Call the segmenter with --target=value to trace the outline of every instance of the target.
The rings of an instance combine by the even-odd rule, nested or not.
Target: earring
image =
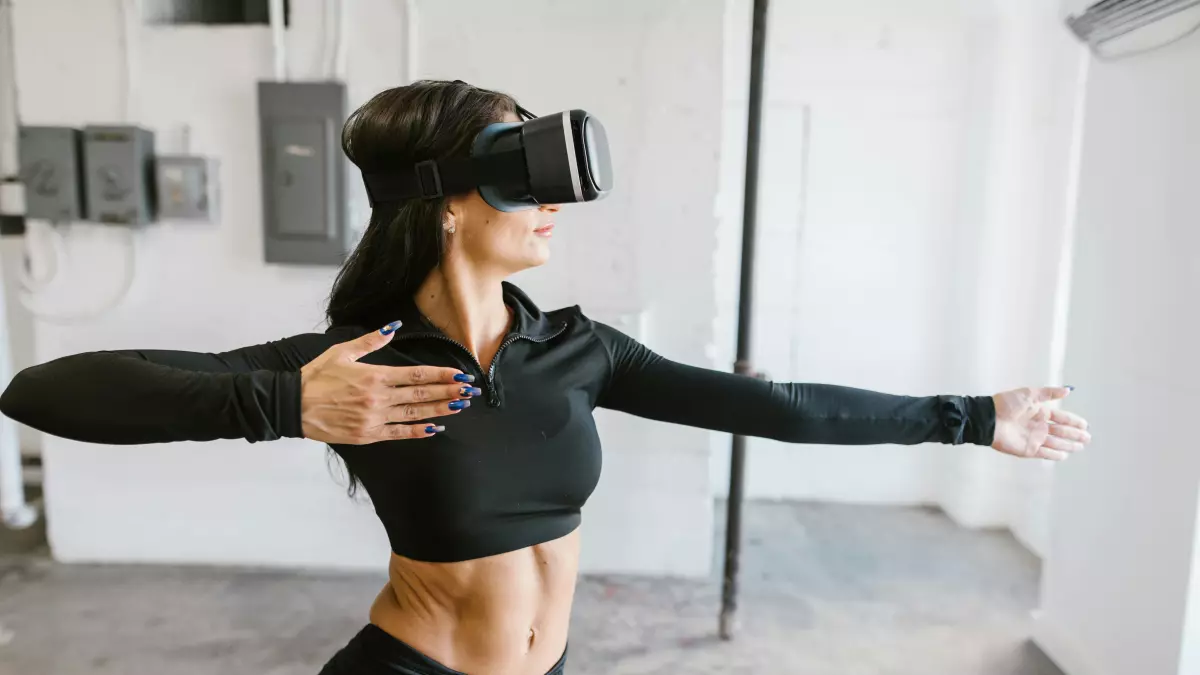
[[[454,234],[456,230],[456,229],[455,225],[451,224],[450,226],[445,229],[446,233],[450,234]]]

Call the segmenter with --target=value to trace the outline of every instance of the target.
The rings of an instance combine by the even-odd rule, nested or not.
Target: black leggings
[[[319,675],[465,675],[459,671],[451,669],[432,659],[382,630],[373,624],[367,624],[348,644],[337,652],[320,671]],[[566,651],[546,675],[563,675],[565,666]]]

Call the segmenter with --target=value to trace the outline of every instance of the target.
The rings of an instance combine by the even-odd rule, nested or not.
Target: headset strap
[[[416,198],[429,199],[466,192],[481,185],[502,185],[527,180],[524,151],[517,149],[476,157],[421,161],[408,171],[367,174],[362,175],[371,208],[380,203],[395,202]]]

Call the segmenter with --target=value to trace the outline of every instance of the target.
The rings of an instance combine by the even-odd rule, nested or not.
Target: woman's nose
[[[559,204],[543,204],[539,206],[539,210],[546,212],[554,213],[559,211],[561,207]]]

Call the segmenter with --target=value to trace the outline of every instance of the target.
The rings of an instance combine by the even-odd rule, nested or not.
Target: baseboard
[[[1098,664],[1088,658],[1073,639],[1061,629],[1060,625],[1048,619],[1041,610],[1034,610],[1033,615],[1033,627],[1031,639],[1046,656],[1066,675],[1111,675],[1108,671],[1100,668]]]

